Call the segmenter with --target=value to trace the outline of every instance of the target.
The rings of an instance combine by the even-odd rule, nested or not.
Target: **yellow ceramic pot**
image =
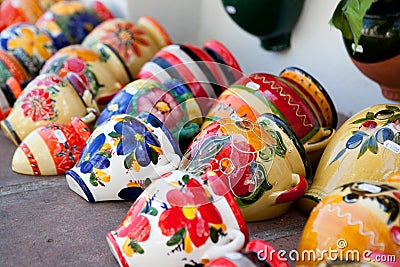
[[[296,266],[315,266],[326,260],[348,262],[370,262],[379,261],[390,266],[399,266],[400,248],[400,218],[399,214],[400,204],[400,197],[399,184],[390,184],[375,182],[360,182],[346,183],[334,190],[321,201],[313,210],[305,226],[299,245]]]
[[[392,174],[400,171],[400,105],[391,105],[379,104],[367,108],[348,119],[337,131],[326,148],[322,156],[317,168],[312,185],[305,195],[299,200],[299,205],[304,211],[309,211],[330,192],[338,186],[361,179],[368,181],[384,181]]]

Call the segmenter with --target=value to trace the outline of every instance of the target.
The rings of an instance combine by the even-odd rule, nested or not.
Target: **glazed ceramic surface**
[[[38,176],[43,175],[56,175],[63,174],[74,166],[79,159],[82,151],[91,133],[91,131],[84,121],[74,116],[69,124],[51,123],[36,129],[27,136],[18,147],[15,152],[12,161],[12,167],[13,171],[18,173]]]
[[[201,266],[211,260],[230,252],[240,250],[248,239],[248,230],[239,210],[232,196],[229,192],[214,187],[201,177],[180,170],[176,170],[165,174],[151,184],[134,203],[120,225],[113,231],[107,233],[107,240],[113,254],[121,266]]]
[[[309,211],[322,199],[335,188],[343,184],[359,180],[360,179],[370,181],[383,181],[392,174],[400,171],[400,105],[392,105],[379,104],[370,107],[357,113],[345,122],[339,129],[326,148],[316,171],[313,182],[310,188],[299,203],[302,209]]]
[[[16,101],[11,112],[6,119],[1,122],[1,128],[10,139],[17,145],[31,132],[35,129],[51,122],[57,122],[65,124],[69,123],[71,118],[75,116],[79,117],[83,117],[90,111],[98,111],[97,106],[90,92],[76,75],[72,73],[66,79],[54,74],[43,74],[38,76],[28,84]]]
[[[35,25],[26,23],[18,23],[10,26],[1,32],[0,39],[1,48],[5,51],[7,51],[14,55],[30,74],[30,75],[35,76],[38,74],[40,69],[46,60],[49,59],[56,50],[51,38],[37,27]]]
[[[1,3],[0,10],[0,31],[4,30],[9,26],[15,23],[27,22],[28,23],[35,23],[39,17],[43,15],[43,10],[37,1],[33,0],[6,0]]]
[[[226,13],[245,31],[256,36],[260,39],[262,47],[267,50],[278,51],[286,49],[290,47],[290,41],[291,33],[301,13],[304,2],[304,0],[251,0],[247,1],[231,0],[222,0]]]
[[[1,50],[0,51],[0,84],[3,85],[9,79],[7,78],[13,77],[20,83],[24,82],[30,79],[32,77],[31,76],[26,70],[20,62],[11,54],[5,51]]]
[[[202,130],[190,146],[183,159],[180,168],[196,174],[208,172],[214,174],[213,181],[227,186],[234,195],[246,221],[256,221],[268,219],[284,214],[290,207],[293,201],[303,195],[307,187],[307,179],[310,174],[310,166],[303,147],[293,132],[277,117],[271,114],[264,114],[257,119],[258,123],[243,119],[243,120],[222,119],[211,124]]]
[[[116,114],[128,114],[135,116],[142,112],[150,112],[163,122],[166,127],[172,134],[175,140],[186,139],[191,138],[198,133],[202,120],[202,116],[200,108],[197,103],[192,94],[187,88],[176,81],[172,80],[166,80],[163,85],[153,80],[143,79],[137,79],[124,87],[122,91],[117,94],[108,104],[99,117],[97,124],[99,125],[111,117]]]
[[[121,90],[123,86],[131,80],[129,72],[125,69],[125,65],[113,51],[105,46],[101,49],[95,51],[87,47],[80,45],[70,45],[60,50],[51,57],[46,63],[41,70],[41,73],[53,73],[65,77],[68,73],[72,72],[76,73],[91,91],[99,105],[106,105],[114,95]]]
[[[89,202],[126,199],[135,200],[143,190],[154,179],[165,173],[177,168],[180,161],[180,152],[175,142],[169,132],[161,122],[152,114],[141,114],[139,118],[124,114],[114,116],[95,129],[87,143],[76,166],[66,173],[66,178],[70,188],[72,190]]]
[[[360,181],[344,184],[329,193],[313,210],[304,228],[298,249],[299,255],[307,255],[297,262],[297,266],[314,266],[329,258],[350,262],[357,261],[371,262],[381,259],[383,254],[389,261],[381,263],[399,267],[400,245],[399,234],[400,228],[399,211],[400,197],[399,184],[390,184],[375,182],[366,182]],[[364,176],[357,177],[362,180]]]
[[[121,58],[128,68],[132,76],[135,77],[143,64],[149,60],[153,55],[163,47],[170,44],[171,42],[166,32],[159,23],[150,17],[140,17],[136,24],[133,23],[125,19],[119,18],[109,20],[102,23],[93,30],[85,39],[82,44],[89,47],[96,48],[96,43],[103,43],[109,45]]]

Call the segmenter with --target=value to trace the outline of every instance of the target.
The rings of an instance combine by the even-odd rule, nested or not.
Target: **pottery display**
[[[14,77],[9,77],[5,83],[0,85],[0,121],[6,118],[9,114],[16,100],[22,92],[22,90],[21,86]]]
[[[79,159],[82,151],[91,133],[91,131],[81,118],[75,117],[71,119],[70,124],[50,123],[44,126],[39,127],[29,134],[19,145],[14,154],[12,161],[12,170],[17,173],[40,176],[41,175],[58,175],[63,174],[74,166]],[[94,119],[96,116],[87,116],[83,119]]]
[[[120,266],[202,266],[206,263],[229,252],[240,250],[248,240],[249,235],[247,227],[231,193],[214,187],[201,177],[192,174],[181,170],[177,170],[165,174],[151,183],[134,203],[119,226],[107,234],[107,240],[113,254]]]
[[[227,185],[229,190],[233,193],[246,221],[257,221],[269,219],[282,215],[290,208],[294,201],[303,195],[307,188],[307,180],[311,174],[310,164],[304,149],[299,140],[290,128],[280,119],[276,115],[266,113],[258,117],[256,123],[246,119],[222,119],[210,124],[196,136],[182,160],[180,168],[197,175],[208,173],[214,183]]]
[[[149,60],[155,53],[165,46],[171,44],[171,41],[168,35],[161,25],[155,20],[147,15],[139,18],[137,22],[133,23],[126,19],[118,18],[107,20],[99,25],[83,40],[82,45],[96,49],[98,43],[106,44],[115,50],[127,67],[130,72],[132,77],[135,77],[143,64]]]
[[[294,84],[295,78],[286,78],[264,73],[255,73],[238,80],[220,95],[206,116],[203,128],[213,121],[228,117],[243,118],[253,121],[261,114],[267,112],[271,112],[275,114],[285,121],[291,127],[300,139],[306,150],[310,154],[315,151],[322,152],[325,147],[330,141],[334,134],[337,121],[337,115],[333,105],[329,102],[325,105],[331,108],[322,113],[319,106],[314,104],[318,99],[311,98],[305,89],[302,89],[302,84]],[[286,73],[295,73],[295,70],[286,69]],[[305,78],[307,77],[302,72],[301,76]],[[315,162],[318,157],[313,157]],[[314,90],[321,92],[317,89]]]
[[[279,251],[273,246],[269,243],[263,240],[259,239],[253,239],[246,244],[245,248],[238,252],[234,252],[228,253],[223,256],[213,260],[205,265],[207,267],[256,267],[260,266],[281,267],[289,267],[287,261],[278,254]]]
[[[111,100],[100,114],[96,124],[100,125],[114,115],[119,114],[128,114],[135,116],[142,112],[147,112],[151,113],[159,119],[166,127],[177,141],[192,139],[199,131],[202,121],[202,114],[199,106],[193,95],[185,86],[174,80],[167,80],[162,84],[150,79],[138,79],[126,85],[112,100]]]
[[[94,130],[81,154],[80,158],[76,165],[65,174],[70,189],[89,202],[126,199],[135,200],[143,190],[147,186],[156,178],[177,168],[179,164],[181,154],[176,144],[168,130],[154,115],[141,113],[137,118],[126,114],[115,115],[100,125]]]
[[[5,0],[1,3],[0,10],[0,32],[9,26],[15,23],[27,22],[28,23],[35,23],[39,17],[43,15],[44,11],[41,7],[39,1],[33,0]]]
[[[400,101],[400,82],[398,78],[398,74],[400,70],[400,57],[399,53],[400,39],[400,5],[398,1],[388,0],[385,1],[379,0],[373,2],[363,19],[362,33],[356,48],[353,40],[343,38],[344,45],[352,62],[365,76],[379,84],[382,93],[385,98],[396,101]]]
[[[55,74],[43,74],[38,76],[27,85],[15,103],[12,110],[6,119],[1,122],[1,128],[7,137],[9,138],[17,145],[31,132],[38,127],[43,126],[51,122],[57,122],[65,124],[69,124],[71,117],[83,117],[90,112],[98,112],[97,105],[89,91],[77,75],[73,73],[69,73],[65,79]]]
[[[90,90],[94,96],[100,107],[106,105],[115,94],[121,90],[123,86],[132,80],[130,74],[126,69],[124,64],[111,48],[104,46],[96,52],[90,48],[80,45],[70,45],[59,50],[49,59],[47,61],[41,70],[41,73],[53,73],[65,77],[68,73],[72,72],[76,73]]]
[[[392,259],[381,263],[399,267],[400,245],[399,235],[400,227],[399,213],[400,197],[399,184],[362,181],[358,181],[344,184],[333,190],[313,209],[304,228],[298,248],[299,255],[304,255],[296,266],[315,266],[329,258],[346,262],[367,262],[379,261],[383,255]],[[358,179],[363,180],[364,176],[359,174]]]
[[[0,33],[0,44],[2,49],[11,53],[24,67],[29,74],[33,77],[39,74],[39,72],[45,61],[51,57],[55,53],[56,49],[51,38],[48,35],[33,24],[23,23],[20,23],[9,26]]]
[[[245,31],[259,38],[264,49],[274,51],[279,51],[287,49],[290,47],[290,42],[291,34],[297,22],[303,8],[304,0],[250,0],[245,2],[237,0],[222,0],[226,12],[233,21]]]
[[[378,181],[383,182],[392,174],[400,171],[400,105],[394,105],[379,104],[367,108],[354,115],[350,118],[340,127],[327,146],[317,167],[313,182],[307,192],[298,202],[299,206],[305,211],[309,211],[328,194],[338,186],[361,179],[365,181]]]

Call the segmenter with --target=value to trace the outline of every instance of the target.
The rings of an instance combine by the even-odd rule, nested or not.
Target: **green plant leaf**
[[[329,22],[332,25],[341,31],[344,38],[354,41],[356,48],[362,33],[363,22],[363,18],[368,10],[372,4],[373,0],[340,0]]]
[[[219,232],[216,228],[212,227],[210,227],[210,236],[211,240],[213,243],[217,243],[219,238]]]
[[[368,120],[367,118],[362,118],[358,119],[352,122],[352,124],[357,124],[362,123]]]
[[[400,113],[398,114],[396,114],[391,117],[387,120],[387,124],[395,122],[397,119],[400,119]]]
[[[130,169],[133,163],[134,159],[134,153],[129,154],[125,159],[124,162],[124,166],[126,169]]]
[[[392,141],[393,142],[399,145],[400,145],[400,132],[397,132],[394,136],[394,137]]]
[[[390,105],[386,105],[386,109],[396,112],[400,112],[400,108],[399,107]]]
[[[90,178],[90,182],[93,186],[97,187],[98,186],[98,182],[94,174],[95,173],[91,173],[90,177],[89,180]]]
[[[182,228],[176,232],[175,233],[167,242],[167,246],[174,246],[182,242],[185,236],[186,232],[186,228]]]
[[[115,131],[111,132],[109,134],[110,137],[114,138],[118,138],[122,135],[120,134]]]
[[[131,240],[129,244],[129,245],[133,250],[134,251],[137,253],[142,254],[144,253],[144,249],[139,245],[139,243],[134,240]]]
[[[190,178],[191,177],[187,174],[186,174],[182,177],[182,181],[186,184],[187,184]]]
[[[377,154],[378,152],[378,145],[377,141],[375,137],[371,136],[369,139],[368,149],[374,154]]]
[[[150,154],[149,156],[151,161],[155,166],[158,162],[158,156],[159,156],[157,152],[154,148],[150,147]]]
[[[141,213],[143,213],[153,216],[157,216],[158,214],[158,212],[156,208],[152,207],[146,207],[142,209]]]
[[[375,114],[372,112],[367,112],[366,117],[366,119],[370,120],[374,120],[375,118]]]
[[[363,143],[361,147],[358,155],[357,158],[358,160],[362,155],[366,154],[365,153],[368,149],[369,143],[369,139],[367,140]]]

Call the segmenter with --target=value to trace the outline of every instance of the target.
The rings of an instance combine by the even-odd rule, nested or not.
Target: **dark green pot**
[[[305,0],[222,0],[226,12],[241,28],[249,33],[258,37],[261,41],[261,45],[265,50],[280,51],[290,47],[290,41],[291,33],[301,13],[302,8]]]

